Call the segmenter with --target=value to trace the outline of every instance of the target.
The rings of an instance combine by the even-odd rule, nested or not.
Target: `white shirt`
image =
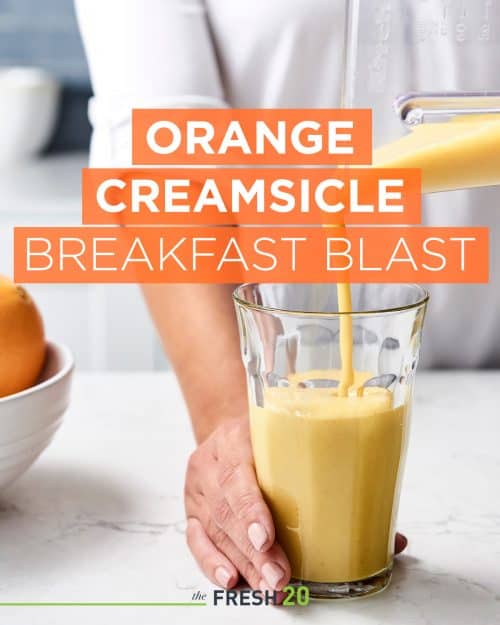
[[[343,72],[344,0],[76,0],[78,16],[87,53],[95,96],[90,105],[90,115],[94,129],[91,150],[91,166],[128,166],[131,161],[130,138],[130,112],[133,107],[318,107],[333,108],[340,105]],[[427,365],[459,367],[500,366],[500,243],[500,188],[434,195],[426,204],[424,218],[427,225],[485,225],[491,228],[491,281],[489,285],[435,285],[430,287],[431,301],[424,334],[423,364]],[[483,65],[485,89],[500,89],[498,69],[493,61],[490,67]],[[462,71],[460,61],[449,58],[446,76]],[[432,64],[427,63],[425,71],[433,72]]]

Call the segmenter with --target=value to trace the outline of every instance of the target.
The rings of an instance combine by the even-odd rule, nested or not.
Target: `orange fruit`
[[[42,370],[45,354],[45,343],[43,323],[41,316],[33,300],[24,288],[15,284],[5,276],[0,276],[0,398],[18,392],[35,384]]]

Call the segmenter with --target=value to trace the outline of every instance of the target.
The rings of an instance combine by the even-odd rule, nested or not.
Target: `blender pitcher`
[[[484,114],[483,119],[492,114],[500,115],[500,0],[346,0],[345,66],[343,104],[346,108],[370,108],[373,112],[374,149],[378,149],[426,127],[430,133],[439,122],[459,121],[463,114]],[[421,359],[423,365],[476,367],[478,362],[490,363],[485,355],[491,353],[492,335],[474,324],[477,302],[489,302],[483,328],[496,327],[500,301],[500,272],[491,270],[489,284],[430,285],[429,289],[433,303],[429,311],[426,333],[426,346]],[[492,156],[476,158],[471,150],[464,150],[470,161],[468,180],[456,175],[454,166],[443,159],[439,165],[449,168],[457,186],[449,185],[446,192],[424,194],[422,206],[422,225],[434,227],[482,226],[489,228],[490,267],[498,267],[500,262],[500,187],[476,188],[483,184],[478,175],[485,164],[490,169],[497,167],[500,145],[492,145]],[[460,362],[451,346],[459,344],[461,349]],[[484,185],[500,184],[500,178]],[[476,184],[469,184],[476,175]]]
[[[351,108],[368,108],[373,109],[374,147],[395,140],[407,131],[406,124],[443,119],[443,115],[432,114],[446,108],[452,115],[468,109],[472,112],[500,112],[500,73],[497,68],[500,57],[500,0],[348,0],[347,4],[343,106]],[[415,108],[420,114],[408,117],[408,112]],[[418,95],[434,94],[423,102]],[[401,106],[405,100],[410,106]]]

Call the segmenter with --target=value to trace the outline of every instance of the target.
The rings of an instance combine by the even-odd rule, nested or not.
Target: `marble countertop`
[[[0,494],[0,602],[124,602],[131,603],[188,602],[197,590],[211,594],[213,587],[200,575],[185,546],[182,494],[184,467],[193,443],[184,405],[172,373],[81,374],[76,375],[72,404],[61,432],[36,465],[17,482]],[[488,625],[500,624],[500,414],[500,373],[423,373],[419,375],[409,454],[398,526],[411,540],[405,556],[399,557],[390,589],[377,596],[357,601],[315,603],[306,608],[243,607],[195,607],[121,606],[0,607],[0,623],[8,625],[116,624],[160,625],[205,622],[252,624],[265,617],[265,623],[327,623],[334,625]]]

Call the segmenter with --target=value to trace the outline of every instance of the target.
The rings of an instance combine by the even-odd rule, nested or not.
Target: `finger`
[[[258,571],[259,570],[266,585],[269,589],[280,591],[289,583],[291,576],[291,569],[287,558],[283,550],[279,544],[275,543],[266,553],[257,553],[253,561]]]
[[[253,466],[246,464],[233,465],[227,462],[219,469],[218,480],[218,486],[221,490],[228,505],[235,517],[239,522],[243,535],[252,545],[255,550],[264,552],[270,548],[275,540],[275,531],[272,517],[258,486]]]
[[[211,522],[212,526],[209,530],[209,534],[214,542],[229,558],[237,567],[253,588],[261,588],[255,583],[263,580],[269,589],[276,590],[281,590],[289,581],[291,574],[289,562],[282,548],[276,543],[265,552],[260,552],[254,549],[249,540],[241,537],[240,523],[233,514],[226,524],[226,529],[222,528],[212,517]],[[233,535],[237,535],[237,540],[233,539]]]
[[[209,520],[206,526],[207,533],[213,543],[221,553],[223,553],[233,564],[252,589],[256,590],[259,589],[262,579],[262,574],[246,556],[238,548],[228,535],[211,520]]]
[[[258,553],[267,553],[261,547],[267,538],[267,533],[263,537],[261,531],[255,522],[249,522],[248,518],[238,518],[229,503],[224,490],[220,488],[218,479],[213,477],[211,478],[207,476],[203,487],[206,500],[212,518],[218,526],[226,532],[236,545],[245,555],[248,559],[253,560],[255,564],[266,562],[262,558],[258,558]],[[282,566],[283,570],[286,571],[288,566],[288,561],[284,553],[280,553],[277,564]],[[261,498],[260,490],[254,496]]]
[[[189,548],[202,572],[215,584],[227,589],[232,587],[238,582],[238,572],[233,564],[224,554],[219,551],[207,535],[200,522],[197,518],[192,517],[188,519],[186,535]]]
[[[395,553],[398,554],[402,552],[406,547],[408,543],[408,542],[407,538],[403,535],[399,533],[396,533],[395,540]]]
[[[206,495],[202,506],[189,503],[190,497],[187,503],[188,509],[196,507],[198,516],[212,541],[233,563],[253,588],[260,588],[259,584],[263,580],[269,588],[275,590],[283,588],[290,578],[290,566],[283,550],[276,544],[264,554],[254,549],[243,529],[243,524],[235,516],[226,501],[220,496],[221,492],[213,480],[207,479],[204,485]]]
[[[186,496],[186,510],[196,510],[196,520],[200,523],[207,538],[214,547],[229,560],[238,572],[248,583],[254,589],[258,589],[262,578],[261,574],[252,563],[236,546],[223,530],[217,526],[211,517],[208,505],[204,496],[194,496],[189,493]]]
[[[218,444],[217,452],[217,481],[214,487],[221,490],[218,498],[222,513],[230,518],[228,512],[224,507],[224,502],[219,501],[223,497],[239,523],[238,531],[239,537],[234,537],[241,548],[245,549],[245,542],[249,541],[256,551],[266,552],[274,543],[275,539],[274,523],[269,509],[264,500],[257,482],[246,432],[237,432],[235,436],[230,434],[225,440]]]
[[[257,554],[248,537],[246,525],[237,519],[221,493],[217,480],[216,464],[218,460],[214,445],[205,445],[203,459],[199,453],[191,457],[188,467],[185,492],[185,505],[187,518],[194,517],[199,520],[207,537],[216,548],[229,559],[242,575],[254,589],[258,589],[264,578],[275,584],[284,577],[288,577],[289,566],[286,557],[282,551],[276,549],[271,555],[275,561],[260,558],[255,564],[252,560]],[[245,442],[241,448],[243,458],[251,456],[251,451],[245,450]],[[241,548],[230,538],[239,534]],[[203,479],[200,479],[200,473],[203,473]]]
[[[248,522],[237,518],[227,500],[224,492],[219,486],[217,476],[212,479],[208,478],[203,487],[207,505],[209,509],[210,516],[218,527],[225,531],[241,551],[251,560],[257,551],[255,548],[255,543],[252,543],[249,537]]]
[[[209,530],[209,534],[215,543],[229,558],[237,567],[253,588],[259,588],[255,583],[263,580],[271,590],[281,590],[289,581],[291,574],[289,562],[282,548],[276,543],[265,552],[260,552],[254,549],[250,542],[241,531],[241,523],[230,512],[231,516],[223,529],[212,517],[211,522],[215,527]]]
[[[274,591],[268,587],[266,583],[261,581],[260,590],[263,594],[267,592],[272,593],[274,592],[274,604],[277,605],[281,605],[287,595],[285,592],[279,591]]]

